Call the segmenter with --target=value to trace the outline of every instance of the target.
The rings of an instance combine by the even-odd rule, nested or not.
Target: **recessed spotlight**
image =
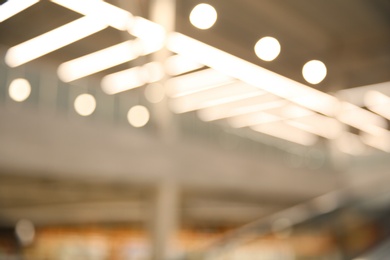
[[[27,99],[29,96],[31,92],[31,88],[30,84],[27,80],[22,78],[19,78],[12,81],[9,87],[9,95],[14,101],[21,102]]]
[[[260,39],[256,44],[254,48],[256,55],[261,59],[265,61],[271,61],[273,60],[279,55],[281,48],[280,44],[278,40],[272,37],[267,36]]]
[[[303,67],[302,73],[305,80],[310,83],[313,84],[317,84],[319,83],[326,77],[327,73],[327,69],[324,63],[320,61],[316,60],[312,60],[312,61],[307,62]]]
[[[88,94],[81,94],[76,98],[74,103],[74,107],[77,113],[83,116],[87,116],[92,114],[94,111],[96,107],[96,103],[95,99],[92,95]]]
[[[128,111],[127,117],[130,124],[135,127],[141,127],[147,124],[149,120],[150,117],[149,112],[147,108],[143,106],[138,105],[133,107]]]
[[[203,30],[211,28],[215,23],[217,19],[217,13],[214,7],[208,4],[201,3],[194,7],[190,14],[189,18],[191,23],[196,27]]]

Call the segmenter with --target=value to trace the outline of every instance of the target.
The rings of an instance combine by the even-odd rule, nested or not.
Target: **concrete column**
[[[179,193],[178,186],[173,182],[167,181],[162,183],[157,187],[155,195],[152,202],[152,209],[150,217],[150,222],[152,245],[152,260],[166,260],[171,259],[175,256],[174,245],[174,241],[178,225]]]

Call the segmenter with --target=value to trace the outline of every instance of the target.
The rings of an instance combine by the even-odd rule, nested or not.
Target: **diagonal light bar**
[[[115,94],[142,86],[145,82],[142,76],[142,67],[135,67],[129,69],[114,73],[106,76],[102,79],[101,84],[102,88],[105,93],[110,95]]]
[[[115,94],[122,92],[139,87],[145,84],[157,81],[162,79],[165,75],[163,72],[162,64],[157,62],[151,62],[144,65],[128,69],[107,75],[102,79],[101,84],[102,88],[104,92],[110,95]]]
[[[309,146],[315,144],[318,138],[316,136],[286,124],[282,122],[278,122],[274,123],[264,124],[250,127],[255,131],[260,132],[265,134],[279,138],[292,142],[302,145]]]
[[[0,22],[2,22],[22,11],[39,2],[39,0],[9,0],[0,6]]]
[[[283,106],[289,103],[288,101],[280,99],[280,98],[270,94],[263,95],[235,102],[223,104],[223,105],[202,109],[198,111],[198,116],[204,121],[213,121],[247,114],[271,109]]]
[[[262,111],[259,112],[251,113],[236,117],[228,118],[228,121],[229,125],[235,128],[241,128],[250,126],[254,126],[274,122],[280,121],[284,118]]]
[[[133,23],[128,28],[128,32],[132,35],[141,39],[143,43],[143,56],[157,51],[163,48],[165,43],[166,35],[165,29],[160,25],[144,18],[140,17],[135,17]]]
[[[389,120],[390,120],[390,97],[380,92],[374,90],[370,90],[365,94],[364,103],[368,109],[380,115]]]
[[[334,109],[337,105],[338,101],[335,97],[314,89],[253,64],[227,53],[179,33],[173,33],[169,36],[167,48],[172,51],[222,72],[235,78],[273,94],[291,101],[309,109],[331,116],[335,113]]]
[[[388,130],[382,129],[383,130],[379,132],[374,135],[366,133],[362,133],[361,138],[361,139],[365,144],[375,148],[382,151],[390,153],[390,134]]]
[[[7,52],[5,58],[6,63],[11,67],[15,67],[23,64],[49,53],[77,41],[93,34],[106,28],[106,24],[96,22],[96,19],[89,17],[83,17],[76,20],[27,41],[10,48]]]
[[[180,55],[173,55],[167,59],[164,65],[165,65],[165,69],[167,73],[168,74],[172,76],[180,75],[181,74],[196,70],[202,68],[204,65],[201,64],[186,58]]]
[[[139,40],[133,40],[131,41],[127,41],[98,51],[66,62],[61,64],[58,69],[58,74],[61,80],[65,82],[69,82],[104,70],[135,59],[141,54],[141,48]]]
[[[194,72],[190,74],[180,76],[170,79],[166,82],[167,94],[168,96],[173,98],[192,94],[209,89],[235,82],[237,82],[235,79],[212,69],[205,69],[200,71]]]
[[[335,119],[320,115],[321,114],[315,114],[301,118],[297,118],[293,120],[289,120],[285,123],[300,129],[319,136],[329,139],[334,139],[338,137],[343,132],[343,127],[341,123]]]
[[[129,12],[101,0],[50,0],[52,2],[74,11],[87,16],[94,17],[99,23],[103,22],[112,27],[123,31],[127,29],[128,25],[132,23],[133,17]]]
[[[140,38],[143,42],[143,50],[142,54],[145,55],[155,52],[163,48],[165,39],[165,31],[163,27],[158,24],[141,17],[135,17],[127,11],[115,6],[100,0],[50,0],[53,2],[67,8],[84,15],[94,17],[97,22],[105,22],[106,24],[119,30],[128,30],[129,33],[136,37]]]
[[[241,82],[233,82],[213,88],[176,98],[170,99],[170,106],[175,113],[183,113],[201,109],[205,108],[224,104],[257,96],[263,95],[266,93],[260,90]]]
[[[382,133],[387,127],[387,123],[384,118],[373,113],[367,110],[361,108],[350,103],[342,102],[340,107],[340,111],[337,117],[338,120],[344,123],[352,126],[373,135],[377,135]]]
[[[375,91],[379,92],[388,96],[390,96],[390,82],[384,82],[382,83],[374,84],[370,85],[357,87],[338,91],[336,94],[340,99],[353,104],[361,107],[365,105],[366,94],[371,91]]]

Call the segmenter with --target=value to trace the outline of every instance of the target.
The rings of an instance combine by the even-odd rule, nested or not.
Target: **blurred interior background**
[[[388,259],[389,252],[390,212],[390,2],[386,0],[203,0],[1,0],[0,12],[0,259],[66,259],[171,260],[176,259],[215,260]]]

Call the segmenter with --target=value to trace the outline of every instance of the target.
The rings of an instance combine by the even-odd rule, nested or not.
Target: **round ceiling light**
[[[327,69],[324,63],[320,61],[316,60],[314,60],[307,62],[303,67],[302,72],[304,79],[308,82],[312,84],[317,84],[319,83],[326,77],[327,73]]]
[[[128,111],[127,117],[130,124],[135,127],[141,127],[147,124],[149,120],[150,117],[149,112],[147,108],[143,106],[138,105],[133,107]]]
[[[201,3],[194,7],[190,14],[189,18],[191,23],[196,27],[203,30],[211,28],[215,23],[217,19],[217,13],[214,7],[208,4]]]
[[[83,116],[87,116],[92,114],[94,111],[96,107],[96,101],[94,97],[92,95],[88,94],[81,94],[76,98],[74,103],[74,107],[77,113]]]
[[[281,50],[281,48],[280,44],[278,40],[272,37],[267,36],[260,39],[255,45],[254,49],[257,56],[261,59],[265,61],[271,61],[275,59],[279,54]]]
[[[19,78],[12,81],[9,87],[9,95],[14,101],[21,102],[27,99],[29,96],[31,92],[31,88],[30,84],[27,80],[22,78]]]

